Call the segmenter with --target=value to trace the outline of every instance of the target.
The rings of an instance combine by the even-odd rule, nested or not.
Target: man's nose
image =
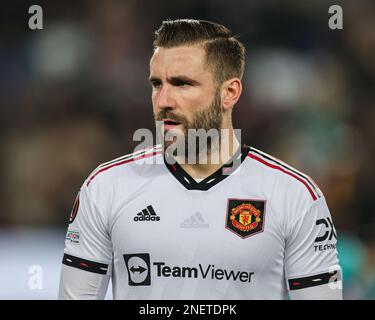
[[[169,108],[173,108],[174,109],[176,105],[176,102],[173,95],[173,89],[172,87],[168,85],[164,85],[161,89],[158,96],[157,101],[157,106],[161,109]]]

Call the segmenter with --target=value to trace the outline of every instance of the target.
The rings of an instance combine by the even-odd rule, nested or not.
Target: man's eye
[[[152,82],[151,84],[153,88],[159,88],[161,86],[161,82]]]
[[[189,86],[190,84],[190,83],[183,81],[177,81],[175,85],[179,87]]]

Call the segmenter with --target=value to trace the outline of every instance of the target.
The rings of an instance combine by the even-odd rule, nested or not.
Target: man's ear
[[[227,80],[223,83],[221,87],[221,91],[222,107],[223,107],[225,111],[231,110],[235,104],[236,104],[239,99],[242,92],[242,84],[240,79],[238,78],[232,78],[228,80]]]

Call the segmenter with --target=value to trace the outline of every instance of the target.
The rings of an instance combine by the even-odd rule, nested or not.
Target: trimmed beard
[[[163,126],[157,127],[157,130],[161,130],[162,143],[164,151],[172,144],[178,144],[173,156],[178,158],[177,150],[184,150],[185,161],[189,156],[189,160],[195,155],[199,164],[201,158],[208,157],[214,150],[218,150],[220,146],[221,128],[223,116],[222,112],[220,90],[216,90],[214,97],[208,108],[196,111],[192,116],[190,122],[186,117],[174,115],[171,109],[165,108],[157,114],[154,114],[155,121],[162,121],[162,119],[167,118],[181,123],[183,130],[180,130],[180,134],[175,136],[172,141],[165,139],[168,132],[164,132]],[[189,129],[198,130],[203,130],[207,135],[208,139],[202,143],[198,137],[199,131],[197,135],[191,135],[188,131]],[[210,129],[213,135],[209,135]]]

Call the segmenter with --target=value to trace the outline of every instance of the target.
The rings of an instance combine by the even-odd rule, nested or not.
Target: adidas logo
[[[134,221],[159,221],[160,219],[160,218],[155,212],[152,206],[150,205],[146,208],[144,209],[140,212],[134,217]]]
[[[209,228],[209,224],[205,222],[205,221],[201,213],[200,212],[196,212],[195,214],[191,216],[182,223],[180,224],[180,228]]]

